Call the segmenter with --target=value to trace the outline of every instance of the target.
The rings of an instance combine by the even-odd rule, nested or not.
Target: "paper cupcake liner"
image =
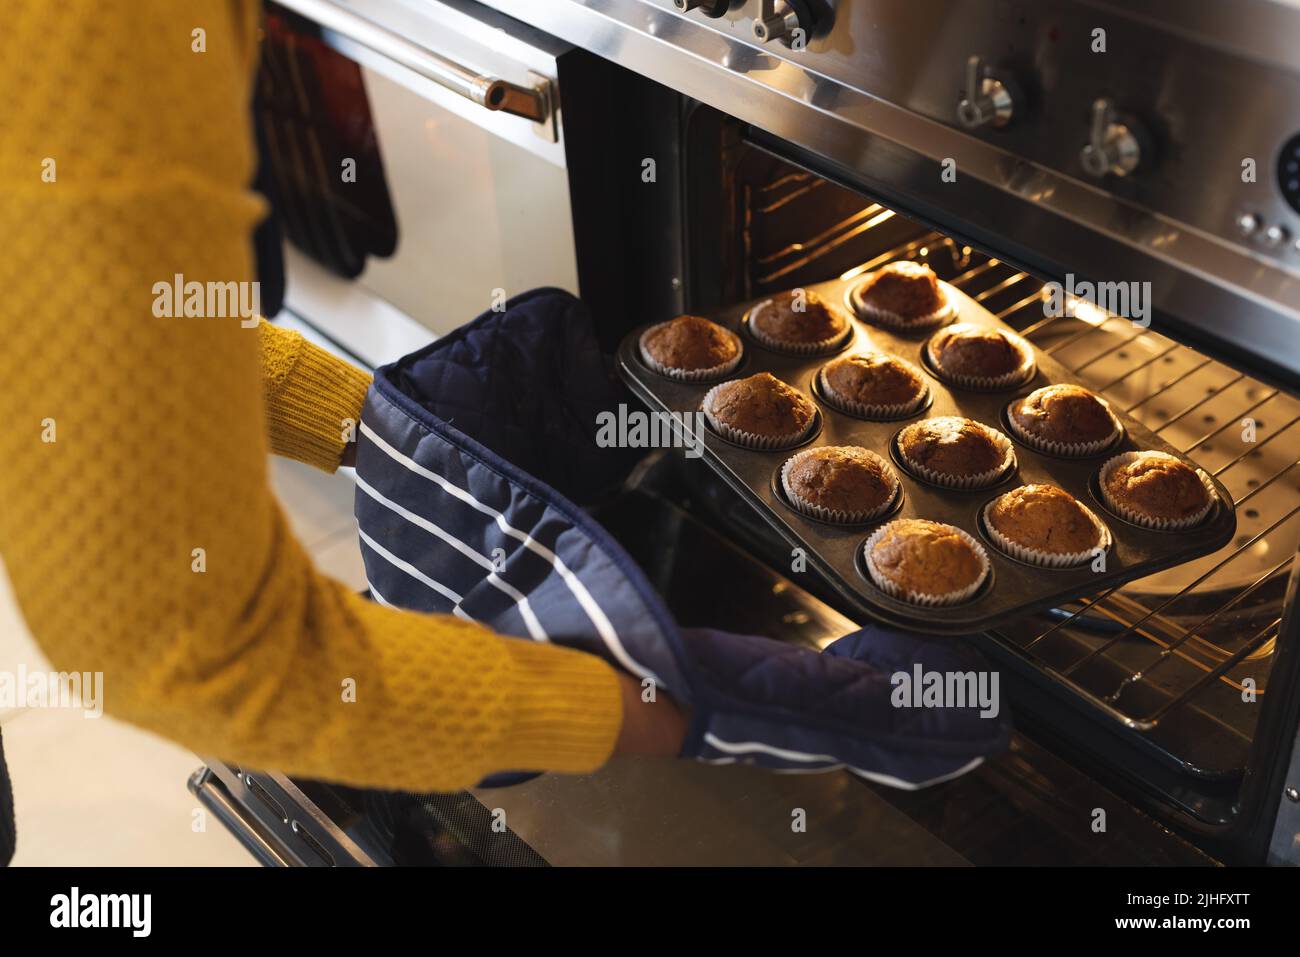
[[[809,424],[799,432],[777,437],[759,435],[735,428],[719,420],[712,411],[712,404],[718,390],[724,383],[720,383],[709,390],[704,397],[701,408],[709,425],[717,434],[734,443],[754,450],[771,451],[791,448],[800,444],[809,438],[817,427],[818,417],[815,411]]]
[[[948,322],[958,314],[959,310],[956,303],[940,285],[940,290],[945,302],[940,308],[928,314],[914,317],[910,317],[876,307],[861,297],[860,290],[866,281],[865,279],[849,291],[850,302],[856,314],[865,322],[900,331],[909,331],[933,328]]]
[[[1068,553],[1053,553],[1026,547],[1009,539],[995,528],[989,519],[989,513],[992,507],[1002,496],[998,497],[985,505],[981,512],[984,527],[989,537],[998,549],[1015,558],[1030,564],[1046,567],[1063,568],[1078,566],[1090,561],[1098,548],[1107,551],[1112,547],[1113,539],[1110,530],[1095,513],[1079,502],[1081,508],[1098,529],[1099,535],[1098,543],[1091,548],[1084,551]]]
[[[1114,414],[1110,413],[1113,426],[1112,434],[1102,439],[1086,442],[1068,443],[1041,439],[1025,431],[1017,424],[1008,407],[1005,419],[1009,430],[1013,436],[1034,450],[1065,458],[1084,458],[1098,454],[1113,446],[1123,435],[1123,426]]]
[[[908,417],[925,406],[931,394],[928,385],[923,382],[920,394],[913,400],[905,403],[885,404],[870,404],[844,398],[833,391],[824,376],[824,370],[818,370],[816,382],[820,397],[830,406],[840,412],[862,419],[898,419]]]
[[[1010,440],[994,429],[983,426],[1004,453],[1003,461],[997,468],[967,476],[955,476],[933,470],[911,461],[903,452],[897,436],[894,442],[900,457],[913,474],[934,484],[953,489],[978,489],[994,485],[1012,470],[1016,463],[1014,448]]]
[[[1207,491],[1208,499],[1207,505],[1193,515],[1182,519],[1169,519],[1146,516],[1112,499],[1106,488],[1106,479],[1113,470],[1121,465],[1129,463],[1142,456],[1159,455],[1180,461],[1167,453],[1132,451],[1118,454],[1102,464],[1098,474],[1098,485],[1103,502],[1114,512],[1126,520],[1143,527],[1164,531],[1172,531],[1190,528],[1202,522],[1213,508],[1218,498],[1217,491],[1206,473],[1201,468],[1195,468],[1195,472]]]
[[[743,341],[732,331],[725,329],[721,330],[737,345],[737,354],[734,359],[722,365],[700,370],[686,370],[667,366],[654,359],[649,353],[645,345],[647,336],[662,324],[658,324],[644,331],[638,341],[641,356],[646,365],[657,373],[676,380],[691,382],[701,382],[723,377],[734,371],[743,359]]]
[[[775,338],[759,329],[753,321],[756,315],[771,304],[771,299],[760,302],[751,309],[744,318],[744,323],[750,335],[761,345],[770,350],[788,355],[809,356],[834,353],[839,350],[852,334],[852,325],[845,316],[846,329],[834,337],[812,342],[789,342]],[[827,310],[834,311],[835,307],[827,304]]]
[[[971,545],[981,561],[982,571],[974,583],[962,589],[939,595],[917,592],[903,588],[885,577],[876,566],[871,553],[881,537],[894,524],[890,522],[882,526],[870,535],[863,546],[864,565],[872,582],[888,595],[919,605],[932,606],[954,605],[969,599],[980,589],[989,576],[991,564],[987,551],[981,543],[968,533],[955,526],[947,525]]]
[[[837,524],[859,524],[870,521],[887,513],[896,502],[901,488],[901,481],[890,463],[876,453],[866,450],[868,455],[880,465],[883,473],[890,480],[891,488],[883,503],[874,509],[850,511],[825,508],[801,498],[793,491],[788,478],[790,471],[798,461],[818,450],[808,449],[791,456],[782,466],[780,476],[781,486],[788,501],[795,510],[807,516],[826,522]]]
[[[941,380],[958,387],[989,391],[994,391],[1020,385],[1032,378],[1036,369],[1036,362],[1032,349],[1019,337],[1007,336],[1008,340],[1021,355],[1021,361],[1017,368],[999,376],[977,376],[951,373],[943,369],[933,349],[933,338],[925,344],[925,353],[927,362]],[[971,328],[981,328],[972,324]]]

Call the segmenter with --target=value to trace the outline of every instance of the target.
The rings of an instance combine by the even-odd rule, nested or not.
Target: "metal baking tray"
[[[950,387],[932,373],[921,356],[925,342],[937,329],[903,334],[856,320],[848,292],[864,280],[857,277],[805,286],[852,317],[853,334],[836,356],[855,350],[888,352],[914,363],[926,375],[933,402],[907,418],[886,422],[863,421],[839,412],[821,400],[813,382],[819,368],[834,356],[790,357],[763,348],[744,330],[744,316],[759,300],[698,313],[739,334],[745,346],[742,363],[729,379],[766,371],[809,394],[819,408],[820,430],[796,449],[757,452],[728,443],[705,425],[697,437],[704,459],[795,548],[803,549],[808,573],[818,574],[865,615],[892,624],[936,634],[961,634],[989,629],[1008,620],[1065,603],[1215,551],[1231,540],[1237,524],[1230,494],[1213,478],[1218,503],[1194,529],[1166,532],[1141,528],[1114,515],[1102,503],[1096,488],[1097,469],[1110,456],[1129,450],[1158,450],[1197,465],[1141,424],[1112,407],[1126,434],[1111,448],[1087,459],[1066,459],[1036,452],[1014,438],[1004,422],[1004,411],[1011,401],[1047,384],[1080,382],[1050,356],[1034,348],[1037,369],[1029,383],[998,392],[980,392]],[[937,608],[914,605],[887,595],[867,578],[862,565],[862,545],[876,526],[898,518],[925,518],[961,527],[983,543],[992,563],[991,574],[979,593],[962,604]],[[1015,486],[1034,483],[1051,483],[1074,495],[1109,526],[1114,540],[1101,573],[1089,566],[1057,569],[1027,565],[1001,552],[988,539],[979,516],[986,503]],[[870,523],[852,526],[831,525],[803,516],[787,504],[775,478],[782,463],[797,450],[822,445],[860,445],[892,460],[903,486],[896,510]],[[1018,465],[997,486],[976,490],[945,490],[914,477],[898,462],[893,439],[910,422],[941,415],[960,415],[991,426],[1013,440]],[[647,325],[626,335],[617,352],[620,375],[653,412],[694,413],[706,393],[715,383],[682,383],[652,371],[641,358],[638,343]],[[959,307],[954,320],[1015,331],[959,290],[945,283],[945,292]],[[677,425],[695,432],[698,420],[691,416]]]

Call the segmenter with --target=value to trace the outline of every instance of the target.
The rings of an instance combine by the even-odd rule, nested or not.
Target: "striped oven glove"
[[[551,640],[589,651],[656,685],[692,709],[694,718],[681,755],[715,763],[744,762],[787,771],[847,769],[866,778],[903,788],[921,787],[959,775],[1005,744],[1009,731],[1005,709],[982,707],[914,707],[920,697],[902,694],[894,675],[987,673],[987,666],[960,642],[871,627],[847,636],[822,653],[768,639],[703,629],[681,629],[635,563],[606,531],[575,503],[618,485],[638,453],[596,447],[596,413],[614,408],[627,395],[609,374],[584,306],[565,292],[545,288],[524,294],[378,372],[366,402],[358,440],[356,512],[367,574],[375,600],[414,610],[458,614],[522,639]],[[511,783],[519,777],[495,776],[486,783]]]

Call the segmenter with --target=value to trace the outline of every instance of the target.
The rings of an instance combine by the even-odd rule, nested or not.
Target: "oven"
[[[254,774],[278,811],[249,789],[246,773],[212,760],[193,785],[279,850],[267,858],[318,862],[293,842],[317,818],[329,863],[407,862],[431,846],[454,862],[653,863],[1295,863],[1300,862],[1300,568],[1300,63],[1300,9],[1264,0],[1225,5],[993,0],[483,0],[284,0],[294,30],[357,65],[373,121],[371,165],[388,184],[367,194],[360,218],[394,223],[392,249],[380,243],[351,274],[289,231],[287,308],[371,361],[391,357],[405,340],[365,318],[382,312],[418,340],[483,311],[493,290],[557,284],[578,291],[592,308],[609,351],[636,325],[870,270],[896,259],[921,260],[1223,483],[1236,505],[1237,534],[1216,553],[968,637],[999,665],[1018,729],[1010,751],[963,778],[911,794],[832,775],[791,778],[698,767],[646,770],[617,764],[582,780],[543,777],[515,788],[442,797],[364,793]],[[819,647],[852,628],[856,614],[829,586],[784,577],[789,546],[705,464],[662,451],[649,457],[601,518],[645,567],[684,623],[736,626]],[[546,120],[489,110],[435,78],[426,55],[545,95]],[[1045,307],[1056,284],[1075,290],[1082,283],[1142,283],[1153,310],[1138,322],[1080,295],[1062,315]],[[489,203],[500,218],[515,196],[525,202],[510,249],[486,250],[502,236],[448,236],[447,212]],[[832,817],[836,833],[813,847],[782,842],[755,822],[796,802]],[[693,587],[703,566],[750,583],[752,607],[713,609]],[[469,144],[445,144],[409,127],[413,116],[436,116],[453,105]],[[518,50],[515,40],[541,52],[510,67],[485,55]],[[504,137],[518,165],[498,164],[482,138]],[[482,815],[500,809],[512,824],[495,839]],[[483,194],[453,182],[473,182],[487,164],[493,175]],[[472,20],[513,39],[487,43]],[[1101,833],[1088,825],[1099,807],[1109,823]],[[723,827],[715,810],[740,805]]]
[[[406,353],[516,292],[543,284],[578,292],[565,145],[561,132],[556,61],[568,45],[475,4],[382,4],[366,16],[332,0],[289,0],[267,6],[255,107],[264,181],[285,235],[286,305],[354,354],[374,364]]]

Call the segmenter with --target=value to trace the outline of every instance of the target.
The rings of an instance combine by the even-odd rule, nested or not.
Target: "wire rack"
[[[792,285],[833,268],[847,279],[897,259],[919,259],[1069,368],[1078,379],[1192,457],[1229,489],[1238,510],[1239,535],[1218,553],[1141,580],[1082,597],[1070,606],[1000,629],[995,637],[1051,678],[1130,730],[1174,742],[1181,762],[1192,768],[1243,768],[1279,635],[1286,584],[1300,538],[1299,399],[1159,333],[1105,312],[1086,301],[1072,302],[1064,315],[1044,315],[1045,287],[1039,279],[933,231],[896,243],[902,223],[884,206],[858,204],[827,223],[811,217],[810,236],[759,250],[746,238],[752,295]],[[829,185],[799,172],[773,181],[745,195],[747,224],[787,213],[786,207]],[[842,272],[846,255],[857,263]]]

